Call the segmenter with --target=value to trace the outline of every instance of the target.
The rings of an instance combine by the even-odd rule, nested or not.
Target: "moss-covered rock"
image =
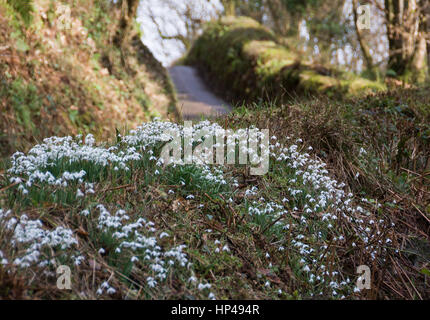
[[[302,93],[340,95],[354,95],[384,90],[385,85],[338,71],[315,65],[302,61],[299,54],[293,49],[281,44],[273,32],[252,19],[243,17],[226,17],[221,20],[210,22],[206,27],[202,35],[196,40],[185,61],[189,64],[198,66],[206,78],[211,80],[215,88],[226,98],[235,102],[243,100],[251,101],[267,97],[271,99],[278,99],[293,93]]]

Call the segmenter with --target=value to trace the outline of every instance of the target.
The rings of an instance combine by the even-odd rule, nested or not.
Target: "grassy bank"
[[[1,0],[0,5],[0,41],[2,45],[0,55],[0,156],[8,155],[17,150],[27,150],[30,146],[46,137],[53,135],[62,135],[84,133],[92,133],[105,139],[114,138],[116,129],[121,131],[129,129],[156,116],[169,117],[168,113],[176,117],[174,93],[165,70],[140,41],[138,27],[135,26],[130,42],[119,48],[112,41],[120,17],[120,9],[111,2],[105,1],[45,1],[41,0],[29,1],[9,1]]]
[[[246,105],[237,108],[229,121],[240,126],[254,125],[260,128],[270,128],[272,133],[279,137],[291,136],[303,140],[304,145],[312,147],[312,154],[327,163],[330,174],[339,181],[344,181],[356,197],[372,198],[372,203],[384,204],[377,211],[377,216],[388,220],[392,226],[392,236],[395,241],[389,245],[393,250],[385,262],[372,268],[374,279],[379,283],[377,288],[373,288],[367,297],[373,298],[420,299],[428,296],[428,263],[430,263],[430,241],[429,237],[430,223],[430,149],[429,145],[430,121],[430,100],[428,87],[417,89],[398,89],[370,96],[343,100],[331,99],[327,97],[300,99],[287,104],[269,103]],[[378,247],[386,247],[383,243],[378,243]]]
[[[384,205],[366,198],[355,199],[344,185],[331,178],[325,164],[309,154],[300,140],[290,137],[279,140],[273,135],[269,146],[271,160],[270,171],[266,176],[248,176],[244,166],[170,165],[164,166],[158,155],[163,141],[161,133],[168,128],[182,133],[183,127],[167,122],[147,123],[119,140],[118,144],[110,147],[97,146],[92,137],[60,138],[48,139],[25,154],[16,154],[11,160],[11,167],[2,176],[2,259],[1,276],[3,296],[55,298],[201,298],[245,298],[249,299],[278,298],[349,298],[361,296],[355,285],[354,265],[366,263],[376,266],[386,260],[392,240],[392,227],[379,211]],[[72,291],[57,290],[51,283],[55,278],[55,267],[67,264],[72,270],[74,279]],[[194,129],[205,128],[213,132],[222,127],[207,122],[196,125]],[[35,281],[28,282],[28,272],[36,272]],[[376,246],[373,242],[381,242],[387,246]]]
[[[293,49],[281,46],[275,36],[252,20],[228,18],[210,25],[189,54],[189,61],[199,65],[225,95],[248,101],[215,122],[204,121],[194,125],[193,130],[208,130],[208,136],[193,137],[193,149],[212,135],[231,128],[237,137],[245,135],[247,128],[269,129],[269,146],[263,149],[270,157],[269,171],[262,176],[250,175],[250,165],[168,164],[163,160],[162,151],[168,140],[187,131],[175,121],[150,121],[130,130],[138,121],[148,120],[154,116],[144,105],[169,102],[170,90],[162,68],[156,62],[146,71],[151,56],[136,38],[121,50],[111,45],[105,33],[114,18],[94,2],[73,13],[92,25],[91,38],[96,46],[84,55],[81,47],[91,46],[90,38],[60,30],[59,38],[49,33],[56,31],[57,19],[52,13],[33,22],[35,30],[45,32],[46,43],[29,27],[20,25],[28,34],[18,36],[8,49],[2,86],[2,143],[13,152],[12,133],[21,134],[16,140],[24,149],[0,163],[0,298],[9,299],[361,299],[429,299],[430,229],[430,88],[398,88],[392,91],[372,92],[385,89],[379,84],[299,61]],[[357,286],[359,265],[369,266],[371,273],[371,290],[360,290]],[[71,289],[57,288],[57,269],[61,265],[71,269]],[[34,69],[24,68],[38,48],[50,54],[46,63],[35,63]],[[12,29],[7,11],[1,20]],[[61,47],[63,34],[71,50]],[[57,64],[71,58],[72,64]],[[235,151],[240,146],[228,141]],[[301,93],[318,93],[317,97]],[[85,69],[90,60],[92,68]]]
[[[225,128],[237,130],[253,125],[270,129],[270,167],[267,175],[251,176],[246,165],[167,165],[160,160],[160,151],[166,142],[162,134],[167,129],[182,133],[183,126],[168,122],[150,122],[123,136],[118,136],[115,144],[96,143],[92,137],[52,138],[25,154],[15,155],[0,176],[2,264],[0,268],[0,284],[2,297],[41,298],[93,298],[266,299],[428,299],[429,228],[428,127],[428,90],[404,90],[340,103],[333,100],[304,100],[282,106],[278,104],[250,105],[239,107],[230,115],[218,121]],[[57,290],[55,271],[59,264],[71,266],[73,278],[71,291]],[[358,290],[356,268],[360,265],[370,266],[372,278],[371,290]],[[208,122],[195,125],[193,129],[222,130],[221,126]]]

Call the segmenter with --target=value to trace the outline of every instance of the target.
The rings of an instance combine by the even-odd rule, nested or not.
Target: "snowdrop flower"
[[[81,215],[85,216],[86,217],[90,214],[89,210],[83,210],[82,212],[81,210]]]
[[[157,284],[157,283],[154,278],[150,277],[147,277],[147,283],[150,288],[154,288]]]
[[[116,289],[115,289],[112,287],[110,287],[107,291],[108,294],[111,295],[116,293]]]
[[[208,284],[204,284],[200,283],[198,286],[198,290],[202,291],[202,290],[206,289],[210,289],[211,288],[211,284],[207,283]]]
[[[4,259],[4,255],[2,251],[0,249],[0,263],[1,265],[5,265],[8,264],[8,261],[5,257]]]
[[[79,256],[74,259],[74,263],[76,266],[80,265],[83,260],[85,260],[85,257],[83,256]]]
[[[164,232],[162,232],[159,236],[160,240],[161,239],[165,237],[168,237],[170,235],[168,233]]]
[[[84,197],[84,193],[79,189],[77,189],[77,193],[76,196],[77,198]]]

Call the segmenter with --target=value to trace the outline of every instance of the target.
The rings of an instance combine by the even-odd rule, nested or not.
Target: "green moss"
[[[27,26],[31,24],[33,20],[33,15],[34,9],[32,0],[7,0],[5,1],[7,2],[2,4],[7,4],[14,12],[18,14],[18,15]]]
[[[292,92],[318,94],[341,95],[354,95],[376,91],[380,91],[386,89],[383,84],[352,76],[338,71],[320,67],[301,61],[299,54],[293,49],[281,44],[274,33],[250,18],[239,18],[228,17],[209,23],[206,27],[203,34],[197,39],[185,60],[186,64],[197,65],[205,75],[224,97],[235,102],[261,100],[261,96],[276,99],[285,96]]]
[[[338,81],[332,77],[321,75],[311,70],[301,71],[299,76],[300,80],[299,85],[306,91],[312,92],[323,93],[329,91],[337,86]]]
[[[17,79],[11,83],[9,92],[8,93],[8,98],[15,112],[18,123],[22,125],[27,129],[35,129],[32,121],[32,117],[39,115],[40,109],[42,105],[42,99],[39,97],[37,89],[33,84],[26,84],[22,79]]]
[[[362,78],[356,78],[356,79],[344,81],[344,85],[347,89],[348,94],[352,95],[356,95],[363,92],[376,92],[385,90],[386,88],[384,84],[378,82],[372,81]]]

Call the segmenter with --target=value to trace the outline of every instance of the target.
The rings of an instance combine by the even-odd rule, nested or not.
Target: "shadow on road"
[[[225,114],[231,111],[231,106],[221,99],[212,93],[200,77],[195,68],[187,66],[175,66],[168,69],[177,91],[178,99],[178,108],[181,112],[184,120],[197,120],[203,117],[210,118]]]

